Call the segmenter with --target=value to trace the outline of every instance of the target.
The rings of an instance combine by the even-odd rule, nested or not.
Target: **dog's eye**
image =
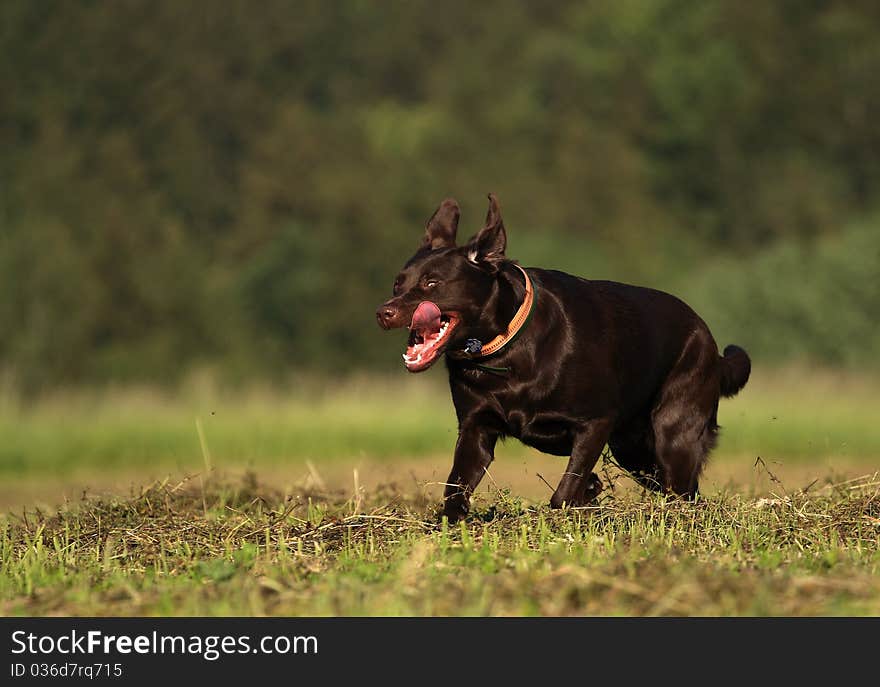
[[[436,286],[440,283],[439,280],[431,278],[425,278],[423,281],[424,286],[427,288],[432,288]]]
[[[393,287],[393,295],[397,296],[400,292],[402,287],[402,278],[398,277],[395,281]]]

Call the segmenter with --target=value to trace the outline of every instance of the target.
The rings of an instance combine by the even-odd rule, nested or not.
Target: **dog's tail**
[[[721,394],[726,397],[735,396],[745,385],[749,379],[751,368],[751,361],[745,350],[735,345],[729,345],[724,349],[723,356],[720,360],[721,364]]]

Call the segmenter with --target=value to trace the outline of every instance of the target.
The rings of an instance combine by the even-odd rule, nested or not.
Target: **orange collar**
[[[532,283],[526,271],[518,265],[514,265],[523,273],[525,281],[525,297],[506,330],[481,347],[478,352],[472,353],[466,350],[448,352],[447,354],[456,359],[476,360],[488,357],[496,353],[508,344],[514,340],[530,319],[535,301],[535,291]]]

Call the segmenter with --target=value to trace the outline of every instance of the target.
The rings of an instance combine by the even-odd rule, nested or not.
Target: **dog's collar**
[[[525,281],[525,297],[510,323],[508,325],[506,331],[498,335],[486,344],[482,344],[477,350],[471,351],[467,349],[456,351],[451,351],[446,354],[457,360],[467,360],[474,361],[489,357],[497,353],[504,347],[514,340],[530,320],[536,300],[536,292],[533,284],[525,270],[518,265],[514,265],[523,274]],[[507,371],[507,368],[496,368],[500,371]]]

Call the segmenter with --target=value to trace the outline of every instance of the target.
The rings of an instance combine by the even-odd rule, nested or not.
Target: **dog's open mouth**
[[[411,372],[420,372],[431,366],[443,352],[459,322],[459,318],[455,314],[443,314],[437,305],[429,301],[423,301],[418,306],[413,315],[407,348],[403,358],[407,370]]]

